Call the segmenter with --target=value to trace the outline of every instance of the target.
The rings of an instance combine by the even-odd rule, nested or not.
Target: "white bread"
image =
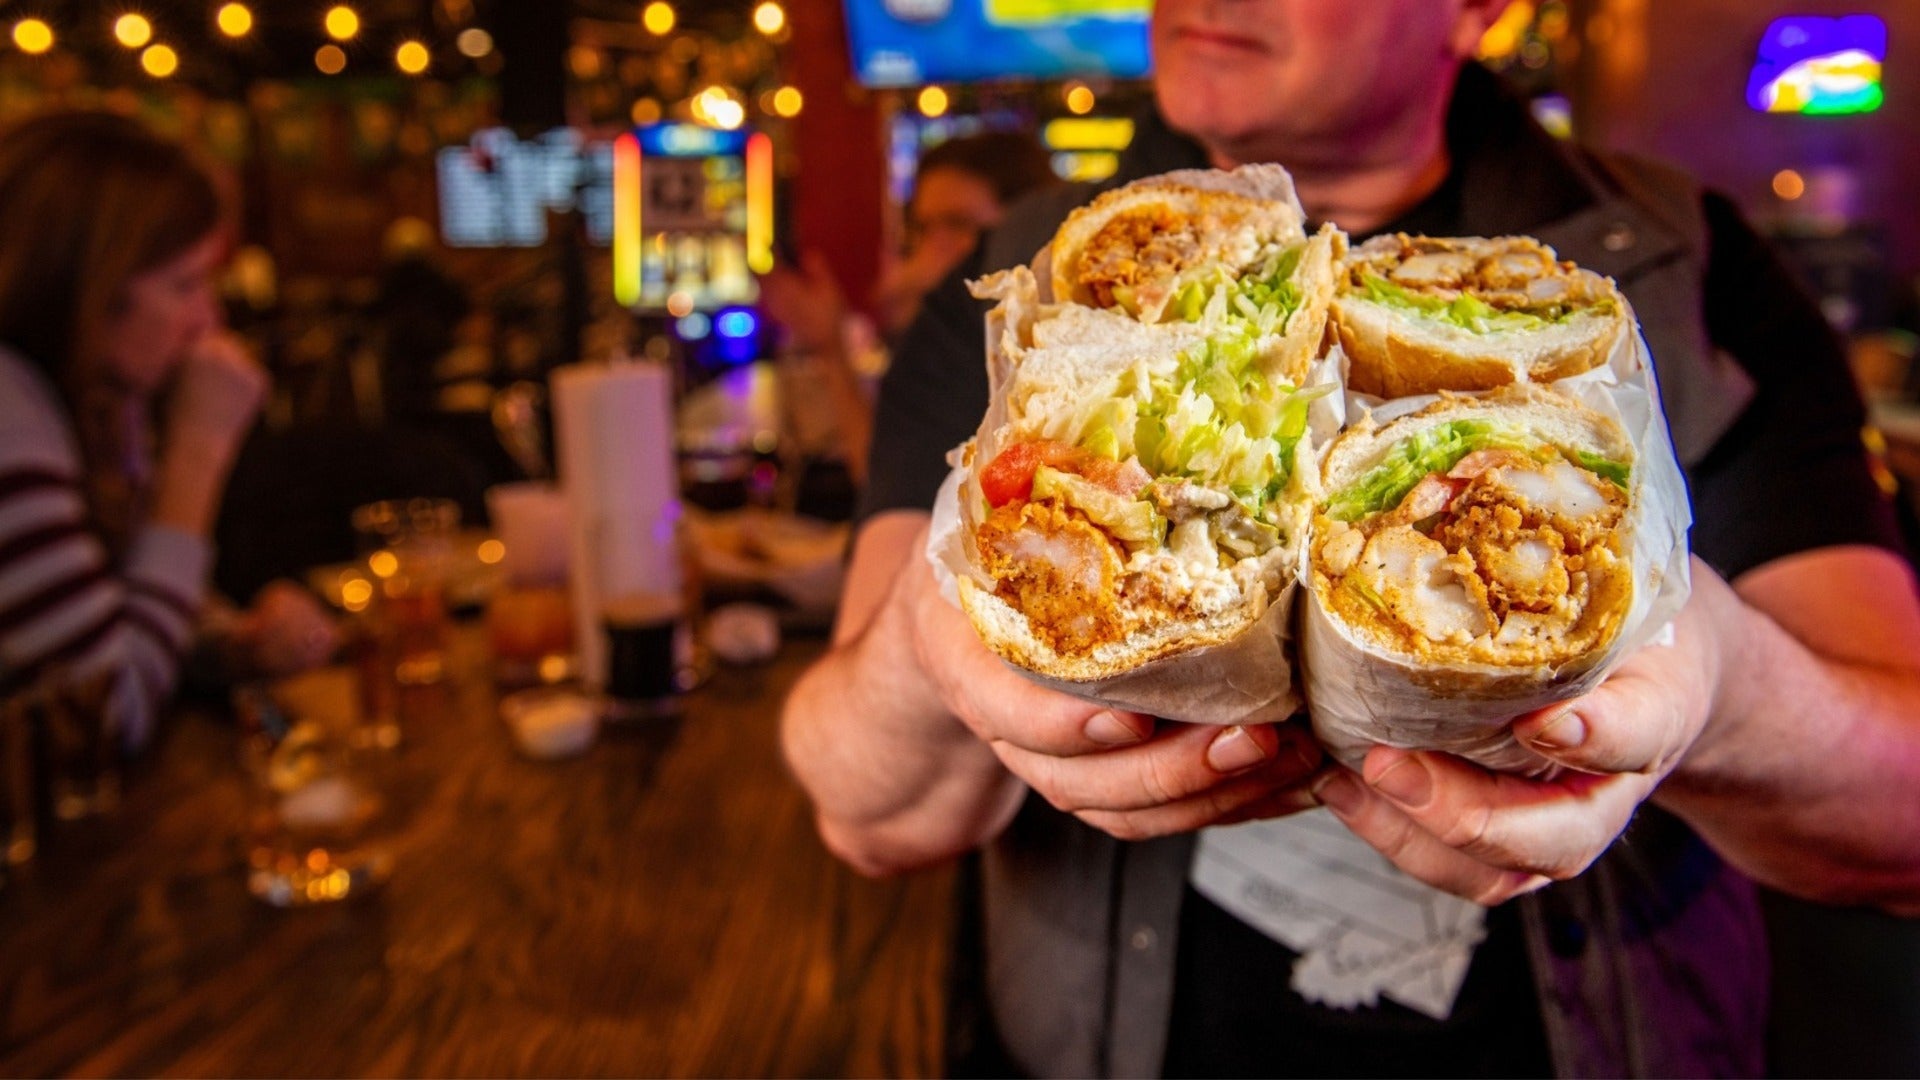
[[[1636,455],[1627,433],[1614,420],[1550,388],[1517,384],[1477,398],[1443,392],[1439,400],[1418,411],[1377,426],[1369,416],[1335,439],[1324,457],[1322,468],[1323,489],[1330,494],[1340,491],[1378,463],[1392,447],[1405,438],[1456,419],[1473,418],[1495,419],[1526,430],[1552,445],[1594,453],[1611,460],[1631,463]]]
[[[1448,390],[1479,391],[1519,382],[1552,382],[1604,364],[1627,325],[1626,306],[1611,281],[1558,260],[1552,250],[1529,237],[1473,238],[1433,238],[1398,235],[1377,237],[1353,250],[1341,268],[1340,287],[1331,307],[1336,334],[1350,361],[1349,389],[1389,399]],[[1545,327],[1477,333],[1448,322],[1368,299],[1362,290],[1363,275],[1376,274],[1413,291],[1450,298],[1460,293],[1457,281],[1427,285],[1394,277],[1405,254],[1457,253],[1486,263],[1506,257],[1535,266],[1535,288],[1575,300],[1576,312]],[[1466,290],[1502,309],[1523,290]]]
[[[1287,172],[1276,165],[1252,165],[1225,172],[1210,170],[1181,170],[1138,181],[1110,190],[1071,213],[1056,233],[1050,249],[1051,299],[1093,305],[1095,296],[1081,281],[1082,262],[1090,243],[1119,217],[1165,211],[1175,219],[1193,221],[1200,245],[1190,266],[1217,265],[1238,273],[1272,244],[1304,239],[1304,217]],[[1173,279],[1168,276],[1140,295],[1140,319],[1157,323],[1172,295]]]

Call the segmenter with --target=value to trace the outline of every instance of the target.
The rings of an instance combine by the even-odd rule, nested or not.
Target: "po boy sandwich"
[[[1349,390],[1388,399],[1442,391],[1478,391],[1515,383],[1552,382],[1605,364],[1629,323],[1626,307],[1610,280],[1557,259],[1552,249],[1529,237],[1439,238],[1393,234],[1373,238],[1353,250],[1342,268],[1332,311],[1339,340],[1350,361]]]
[[[1113,678],[1161,658],[1230,641],[1258,622],[1295,575],[1311,504],[1312,471],[1304,440],[1313,392],[1300,389],[1321,342],[1342,240],[1331,228],[1308,238],[1285,171],[1265,165],[1228,173],[1178,172],[1111,191],[1067,220],[1044,255],[1039,277],[1022,267],[978,283],[976,293],[1002,300],[990,322],[994,401],[979,433],[960,455],[965,479],[959,494],[967,570],[958,580],[959,600],[984,641],[1002,657],[1038,675],[1074,683]],[[1042,302],[1038,283],[1044,279],[1055,302]]]
[[[1375,430],[1362,424],[1335,441],[1325,464],[1326,499],[1317,515],[1310,565],[1315,596],[1344,627],[1376,649],[1426,663],[1561,671],[1601,654],[1617,632],[1633,598],[1625,535],[1633,480],[1633,447],[1617,424],[1570,399],[1536,388],[1512,388],[1481,400],[1450,397]]]
[[[1643,622],[1671,567],[1671,538],[1662,527],[1639,534],[1651,497],[1633,443],[1618,422],[1570,397],[1541,387],[1515,386],[1477,398],[1451,395],[1376,428],[1369,417],[1333,441],[1322,466],[1324,497],[1317,510],[1308,561],[1304,642],[1307,697],[1317,733],[1333,753],[1353,759],[1374,742],[1463,753],[1491,767],[1528,769],[1541,763],[1506,736],[1506,723],[1520,713],[1581,692],[1601,675],[1631,627]]]

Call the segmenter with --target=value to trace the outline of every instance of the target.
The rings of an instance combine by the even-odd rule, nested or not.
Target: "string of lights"
[[[296,4],[231,0],[84,0],[76,4],[43,2],[11,5],[0,21],[0,66],[11,51],[28,60],[65,53],[86,61],[99,79],[134,86],[142,80],[185,80],[230,93],[253,79],[393,77],[449,80],[499,75],[503,63],[484,0],[443,0],[405,5],[406,17],[393,16],[398,5],[377,0],[326,0]],[[596,122],[686,121],[721,130],[741,129],[754,117],[790,121],[806,108],[803,91],[780,78],[779,48],[792,37],[791,14],[780,0],[573,0],[567,5],[574,38],[566,57],[567,74]]]

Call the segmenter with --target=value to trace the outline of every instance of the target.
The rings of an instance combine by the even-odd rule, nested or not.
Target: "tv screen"
[[[608,244],[612,232],[611,145],[587,141],[573,129],[555,129],[533,140],[520,141],[507,129],[487,129],[476,134],[468,146],[444,148],[438,155],[437,168],[442,240],[450,246],[471,247],[539,246],[547,240],[546,211],[574,208],[584,213],[590,242]]]
[[[845,0],[855,73],[865,86],[894,87],[936,82],[968,82],[1016,78],[1044,79],[1071,76],[1143,77],[1150,71],[1146,30],[1152,0]]]

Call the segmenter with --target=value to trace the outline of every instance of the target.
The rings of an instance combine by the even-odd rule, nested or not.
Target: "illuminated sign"
[[[1117,151],[1124,150],[1132,141],[1135,131],[1134,120],[1127,118],[1076,117],[1055,119],[1048,122],[1043,129],[1043,141],[1048,148],[1058,150],[1100,150]]]
[[[1888,42],[1885,21],[1871,14],[1839,17],[1788,16],[1775,19],[1766,30],[1747,87],[1747,103],[1757,111],[1825,115],[1863,113],[1877,110],[1883,102],[1882,73]]]
[[[615,299],[625,307],[664,311],[676,318],[723,305],[750,302],[758,295],[754,276],[774,268],[775,153],[771,138],[763,132],[720,130],[689,124],[643,125],[619,136],[612,145],[612,282]]]
[[[613,153],[614,223],[611,254],[614,292],[617,302],[631,307],[640,300],[642,267],[640,198],[641,184],[641,153],[638,138],[631,131],[615,139]]]
[[[743,154],[748,136],[745,131],[716,129],[694,124],[670,123],[645,126],[637,130],[640,148],[645,155],[652,157],[703,157]]]

